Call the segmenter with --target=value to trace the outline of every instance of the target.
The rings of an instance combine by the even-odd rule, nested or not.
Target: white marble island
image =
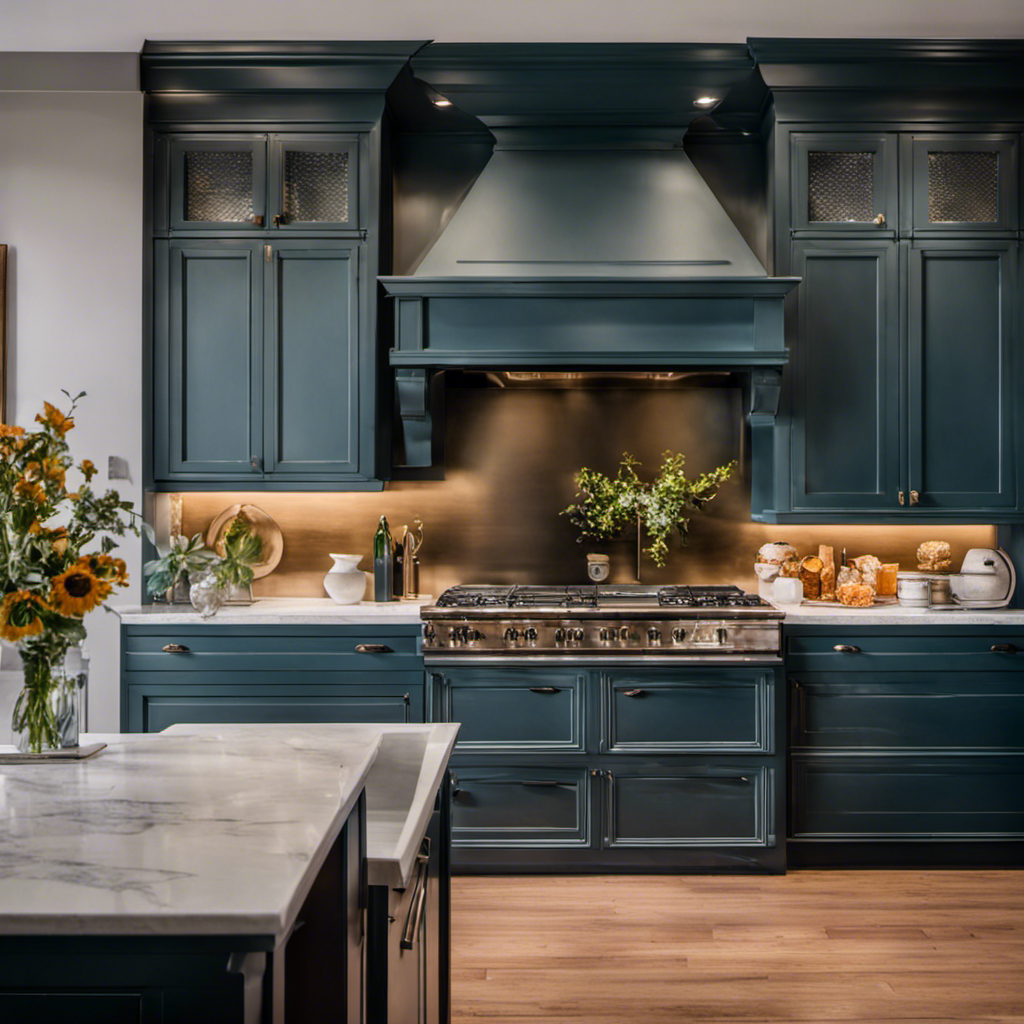
[[[336,1020],[361,1019],[362,909],[365,905],[365,788],[386,732],[429,731],[435,726],[280,725],[182,729],[171,734],[93,735],[109,744],[98,756],[82,762],[0,766],[0,799],[5,823],[0,835],[0,1019],[104,1019],[149,1021],[282,1021],[312,1020],[330,1003]],[[456,730],[445,726],[451,733],[436,741],[426,787],[443,772]],[[402,862],[394,841],[377,839],[376,858]],[[430,743],[392,744],[391,748],[422,757]],[[403,767],[415,793],[420,764]],[[423,816],[417,804],[408,817]]]

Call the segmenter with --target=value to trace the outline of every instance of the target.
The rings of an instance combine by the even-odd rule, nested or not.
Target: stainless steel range
[[[733,586],[650,586],[634,585],[509,586],[491,585],[458,586],[445,591],[434,605],[422,608],[424,656],[536,657],[608,655],[649,659],[671,656],[707,660],[758,660],[779,657],[782,612],[758,597]]]

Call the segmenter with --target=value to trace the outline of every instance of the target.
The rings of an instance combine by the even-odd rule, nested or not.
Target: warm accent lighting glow
[[[436,107],[443,108],[447,108],[452,106],[452,101],[444,97],[439,96],[431,100]]]
[[[701,107],[709,107],[717,103],[718,101],[716,97],[704,96],[694,100],[694,106]]]

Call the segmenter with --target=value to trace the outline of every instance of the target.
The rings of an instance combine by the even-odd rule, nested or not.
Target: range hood
[[[412,72],[435,102],[476,117],[494,136],[494,153],[442,233],[411,275],[379,278],[395,305],[395,342],[390,354],[407,441],[416,434],[415,421],[429,418],[429,377],[435,371],[449,369],[580,371],[611,367],[626,370],[718,369],[749,372],[760,390],[759,407],[777,398],[779,371],[786,361],[782,300],[798,279],[770,277],[681,147],[688,125],[753,75],[753,64],[745,45],[429,45],[411,59]]]

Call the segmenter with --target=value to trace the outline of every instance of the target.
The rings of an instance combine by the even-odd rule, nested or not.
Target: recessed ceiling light
[[[442,96],[437,96],[432,101],[435,106],[439,108],[448,108],[452,106],[452,101]]]
[[[694,106],[701,107],[708,107],[712,106],[718,102],[717,97],[707,96],[703,96],[694,100]]]

